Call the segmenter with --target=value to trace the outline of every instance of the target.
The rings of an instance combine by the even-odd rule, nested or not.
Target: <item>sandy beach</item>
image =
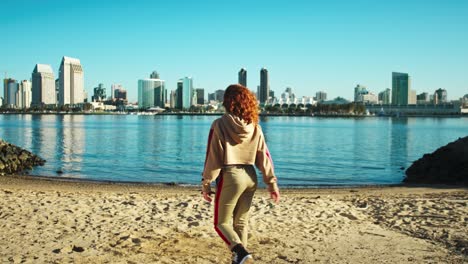
[[[213,205],[202,201],[198,188],[174,186],[61,181],[19,176],[1,176],[0,184],[0,263],[230,263],[230,253],[213,229],[212,221]],[[435,187],[370,187],[327,189],[282,189],[282,201],[277,206],[271,203],[264,189],[257,192],[251,214],[249,248],[253,254],[255,263],[466,263],[468,259],[468,190],[464,188]]]

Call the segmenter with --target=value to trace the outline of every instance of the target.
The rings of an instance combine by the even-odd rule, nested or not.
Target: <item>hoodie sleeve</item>
[[[274,172],[274,167],[272,159],[266,143],[264,137],[263,133],[260,129],[260,136],[257,151],[255,163],[258,169],[261,171],[263,178],[264,183],[268,186],[269,186],[277,182],[277,179]]]
[[[216,179],[220,173],[224,163],[224,149],[223,144],[220,137],[220,133],[219,129],[216,129],[216,120],[212,125],[209,134],[206,155],[204,169],[202,174],[204,183],[210,183]]]

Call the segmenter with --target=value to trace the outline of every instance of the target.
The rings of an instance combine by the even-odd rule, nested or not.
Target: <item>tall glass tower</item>
[[[187,109],[194,104],[193,99],[193,79],[190,77],[185,77],[183,78],[178,80],[177,85],[177,90],[176,94],[177,98],[176,108],[181,109]]]
[[[154,79],[150,78],[148,79],[144,79],[138,80],[138,105],[141,110],[141,108],[145,109],[153,107],[161,107],[161,108],[165,107],[166,100],[165,99],[166,92],[165,89],[165,81],[160,79]]]
[[[408,105],[409,103],[410,91],[410,78],[408,74],[404,73],[392,72],[392,104],[397,105]]]
[[[258,96],[258,98],[257,98],[260,102],[261,103],[267,103],[270,92],[269,81],[268,71],[266,68],[262,68],[260,72],[260,84],[259,89],[257,94]]]
[[[238,83],[244,86],[245,87],[247,87],[247,72],[245,68],[243,68],[239,71],[238,76]]]

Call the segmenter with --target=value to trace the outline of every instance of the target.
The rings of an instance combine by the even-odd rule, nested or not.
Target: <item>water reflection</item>
[[[395,170],[402,170],[406,168],[406,164],[408,159],[408,117],[401,117],[399,118],[391,118],[391,122],[390,147],[390,161],[391,167]]]
[[[57,170],[60,171],[69,176],[79,176],[82,169],[83,157],[85,152],[86,141],[84,123],[84,115],[58,115],[56,118],[56,138],[57,146],[56,144],[57,164]]]

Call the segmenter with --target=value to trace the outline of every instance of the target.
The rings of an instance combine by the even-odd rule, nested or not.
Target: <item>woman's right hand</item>
[[[280,199],[280,195],[279,191],[275,192],[270,192],[270,198],[277,204],[278,204]]]
[[[271,198],[275,203],[279,203],[280,198],[280,194],[278,186],[276,182],[272,183],[270,183],[267,188]]]

